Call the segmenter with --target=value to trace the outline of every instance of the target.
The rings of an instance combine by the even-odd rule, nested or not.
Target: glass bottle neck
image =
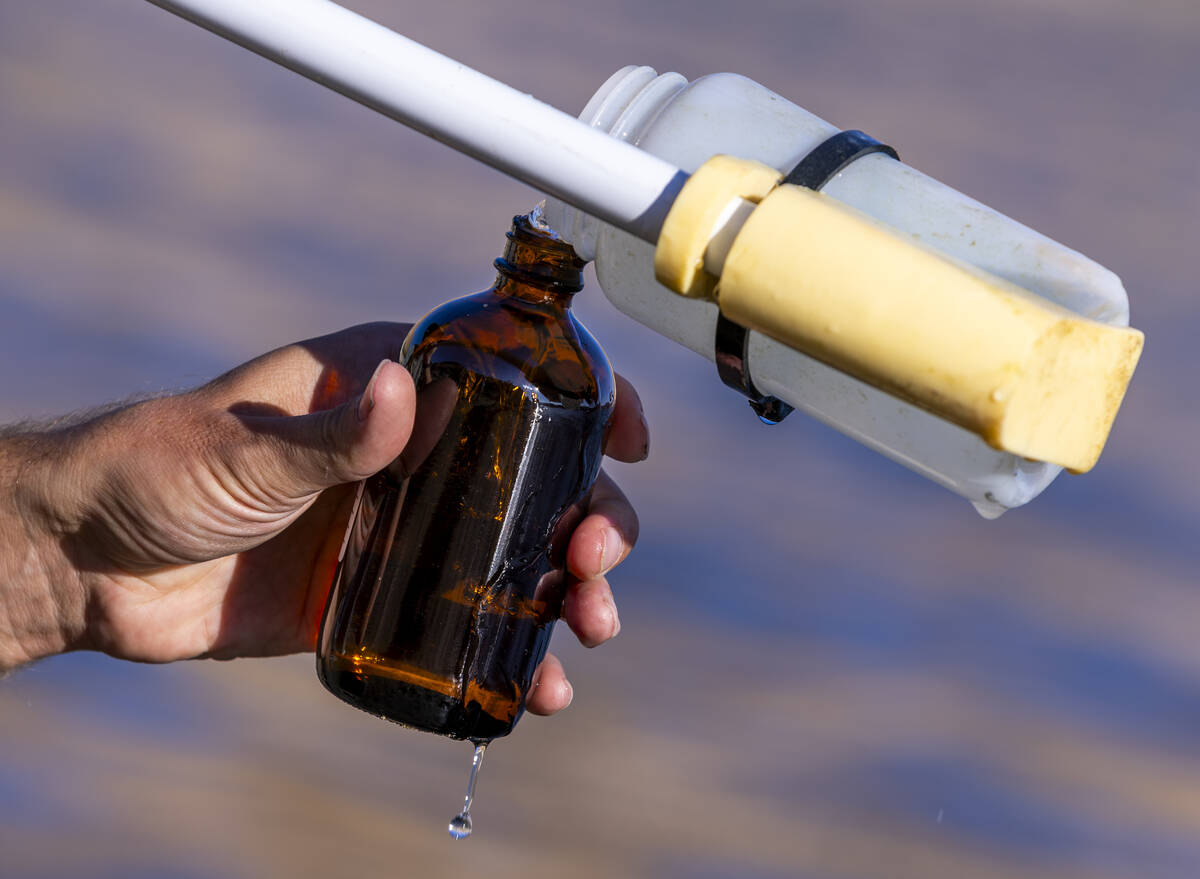
[[[582,270],[586,263],[577,256],[571,245],[546,228],[540,227],[531,220],[530,215],[514,217],[503,256],[493,262],[499,273],[494,289],[498,296],[516,298],[527,302],[556,305],[565,309],[569,307],[573,295],[583,287]]]

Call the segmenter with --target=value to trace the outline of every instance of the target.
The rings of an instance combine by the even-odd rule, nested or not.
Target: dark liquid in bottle
[[[402,723],[457,738],[483,741],[509,733],[522,712],[532,675],[543,657],[563,598],[565,543],[600,467],[604,429],[612,407],[612,377],[597,345],[555,301],[487,292],[443,306],[414,329],[405,351],[418,388],[417,425],[403,456],[363,485],[324,622],[318,658],[318,676],[333,693],[361,709]]]

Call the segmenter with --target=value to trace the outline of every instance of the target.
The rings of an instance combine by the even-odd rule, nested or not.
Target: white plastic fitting
[[[1128,325],[1128,300],[1118,277],[1098,264],[888,156],[874,153],[852,162],[826,184],[821,191],[942,252],[1012,282],[1086,317],[1118,326]],[[749,333],[748,360],[756,388],[786,402],[970,500],[982,515],[993,518],[1036,497],[1062,469],[994,450],[975,435],[760,334]],[[659,75],[649,67],[626,67],[609,79],[586,105],[580,119],[692,172],[716,153],[756,159],[785,172],[838,129],[751,80],[732,74],[715,74],[690,82],[675,73]],[[717,307],[709,302],[683,299],[653,280],[654,248],[580,211],[551,199],[546,217],[585,257],[594,259],[601,287],[617,308],[713,361]]]

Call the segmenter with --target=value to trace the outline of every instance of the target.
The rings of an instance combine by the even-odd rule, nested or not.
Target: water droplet
[[[475,745],[467,788],[462,811],[452,818],[448,826],[448,831],[451,837],[457,840],[467,838],[472,833],[472,823],[470,815],[470,811],[473,800],[478,771],[488,742],[482,742]]]
[[[773,397],[760,397],[762,398],[748,400],[751,408],[762,423],[771,426],[781,423],[794,409],[791,405]]]

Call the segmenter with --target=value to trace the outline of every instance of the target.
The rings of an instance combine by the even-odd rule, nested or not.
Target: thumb
[[[415,389],[409,372],[395,360],[383,360],[360,395],[335,408],[295,417],[245,418],[244,423],[250,430],[266,434],[267,441],[253,444],[247,471],[272,496],[300,500],[332,486],[365,478],[384,468],[402,452],[411,434],[415,413]]]

